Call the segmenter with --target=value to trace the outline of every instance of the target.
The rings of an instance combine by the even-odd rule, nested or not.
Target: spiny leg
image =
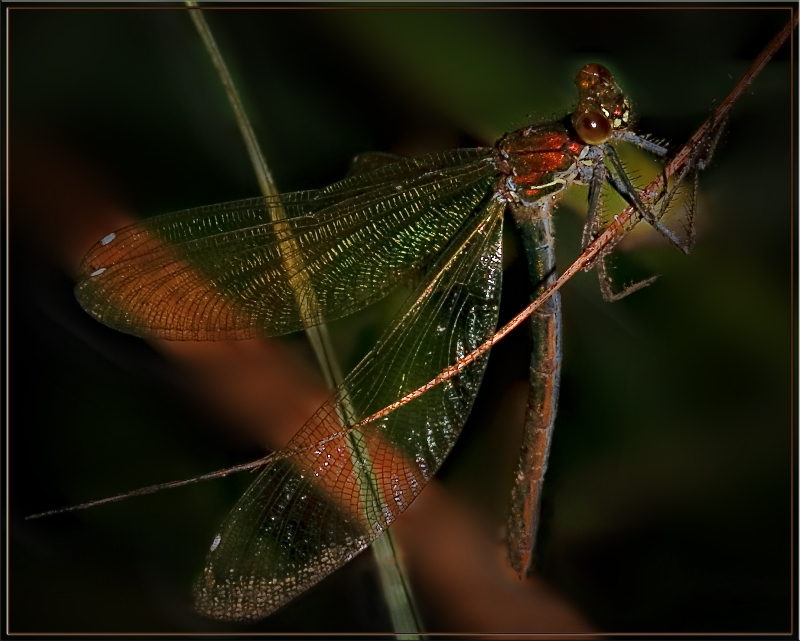
[[[696,228],[695,224],[697,196],[699,185],[699,172],[707,167],[718,144],[727,119],[726,118],[712,124],[707,134],[695,148],[685,166],[673,181],[673,185],[657,199],[658,209],[654,211],[646,209],[632,185],[617,155],[613,150],[608,156],[618,173],[618,177],[608,171],[608,181],[621,195],[632,194],[631,201],[638,213],[652,224],[647,214],[652,215],[657,224],[652,225],[687,255],[694,246],[696,238]],[[652,277],[626,287],[620,292],[614,292],[605,258],[622,239],[627,232],[621,232],[593,262],[589,267],[596,267],[603,297],[607,301],[616,301],[654,282],[658,276]],[[686,220],[682,222],[684,228],[685,240],[681,240],[660,223],[667,213],[672,202],[687,178],[692,180],[692,189],[686,209]],[[666,149],[660,145],[631,133],[626,133],[621,139],[661,156],[666,155]],[[583,237],[583,248],[587,247],[587,239],[592,240],[599,231],[599,214],[595,213],[592,225],[587,222]],[[592,190],[600,191],[593,181],[590,191],[590,215],[597,196],[593,197]]]
[[[601,256],[595,263],[595,268],[597,272],[601,291],[603,298],[606,302],[615,302],[641,289],[650,285],[660,277],[655,275],[637,282],[631,283],[618,292],[613,291],[612,279],[608,273],[608,268],[605,261],[605,256]]]
[[[684,253],[688,253],[686,246],[676,235],[659,222],[663,211],[656,213],[642,203],[636,190],[632,184],[614,148],[608,144],[602,144],[601,148],[616,172],[608,171],[608,179],[613,188],[633,206],[638,214],[663,236]]]
[[[657,142],[649,139],[645,136],[641,136],[630,131],[626,131],[615,137],[615,139],[624,141],[648,152],[660,158],[665,158],[669,152],[668,148],[662,144],[664,141]],[[679,176],[673,182],[673,187],[668,190],[666,176],[664,182],[664,188],[661,195],[656,198],[657,203],[660,200],[658,213],[656,215],[657,220],[662,220],[666,213],[673,198],[677,193],[678,189],[688,172],[688,164]],[[693,246],[694,232],[693,227],[692,230],[684,228],[690,238],[690,246]],[[693,220],[693,212],[690,212],[692,222]]]
[[[686,219],[682,223],[686,239],[683,244],[682,251],[687,254],[692,250],[696,240],[696,228],[695,224],[696,204],[696,196],[698,188],[698,171],[687,164],[673,181],[673,186],[669,189],[665,189],[660,198],[658,217],[660,221],[666,217],[673,200],[680,190],[685,179],[691,173],[693,176],[693,182],[692,191],[689,196],[689,202],[686,208]],[[667,182],[665,177],[665,186]]]
[[[603,162],[602,157],[593,160],[591,178],[589,188],[589,199],[587,217],[582,236],[582,251],[597,237],[601,227],[601,213],[600,198],[603,185],[607,178],[609,173]],[[619,292],[614,292],[611,279],[605,261],[605,257],[622,238],[625,234],[621,232],[594,261],[589,264],[586,269],[596,268],[600,287],[603,298],[608,302],[613,302],[649,285],[659,277],[655,276],[626,286]]]
[[[587,217],[583,230],[581,244],[581,251],[585,250],[591,243],[595,239],[600,228],[601,218],[601,195],[602,187],[606,180],[608,172],[603,162],[601,157],[592,159],[591,170],[591,178],[589,186],[589,191]]]
[[[684,231],[687,239],[685,243],[687,254],[693,247],[696,240],[696,228],[695,224],[697,197],[699,185],[699,173],[707,167],[711,160],[719,142],[727,120],[727,116],[720,120],[713,122],[703,139],[696,145],[682,170],[673,181],[673,185],[662,197],[659,207],[659,219],[663,219],[668,211],[673,199],[681,188],[683,182],[688,178],[692,181],[691,193],[688,197],[689,201],[686,207],[686,219],[683,223]]]
[[[692,157],[699,171],[705,170],[713,157],[729,117],[730,116],[726,115],[722,118],[714,121],[711,125],[708,132],[704,138],[693,152]]]
[[[624,131],[624,132],[612,134],[614,139],[624,141],[634,145],[658,157],[663,158],[667,156],[669,151],[668,148],[659,142],[654,141],[645,136],[638,135],[630,131]]]

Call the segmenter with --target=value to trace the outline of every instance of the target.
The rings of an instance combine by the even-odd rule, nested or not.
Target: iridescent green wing
[[[463,227],[430,269],[430,278],[418,289],[414,303],[285,448],[270,461],[233,509],[213,541],[203,573],[195,585],[196,609],[209,616],[227,620],[251,620],[265,617],[347,562],[377,538],[418,495],[452,448],[469,414],[485,370],[487,353],[453,377],[385,416],[364,421],[426,383],[488,339],[496,329],[502,270],[502,203],[487,197],[468,226]]]
[[[321,190],[298,192],[189,210],[150,219],[105,236],[88,254],[82,264],[76,294],[82,306],[97,319],[110,326],[135,335],[184,340],[213,340],[282,334],[347,315],[384,296],[400,283],[415,283],[470,219],[481,200],[493,189],[496,170],[489,149],[467,149],[402,160],[359,173]]]

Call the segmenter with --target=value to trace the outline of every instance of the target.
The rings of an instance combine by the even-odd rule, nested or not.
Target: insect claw
[[[641,289],[650,285],[658,279],[660,275],[655,275],[641,281],[633,283],[625,287],[621,292],[614,293],[601,287],[604,300],[608,302],[616,302]]]

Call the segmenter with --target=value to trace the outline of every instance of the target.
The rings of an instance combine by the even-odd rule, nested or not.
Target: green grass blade
[[[394,632],[403,634],[397,638],[408,639],[420,639],[419,631],[421,627],[418,615],[414,606],[413,597],[392,532],[388,530],[385,534],[376,540],[372,546],[385,599],[389,608]],[[191,10],[189,13],[216,69],[230,103],[257,177],[262,194],[266,197],[277,195],[278,192],[232,78],[201,10]],[[329,387],[338,386],[344,379],[335,357],[327,327],[323,325],[307,326],[305,330]],[[353,441],[355,457],[368,464],[368,453],[360,452]],[[312,306],[316,303],[313,297],[306,297],[299,303]],[[274,215],[276,221],[284,219],[286,215],[278,209]],[[373,493],[377,491],[377,485],[371,482],[367,484]],[[186,2],[187,6],[197,9],[198,5],[194,2]],[[292,245],[291,238],[286,241],[287,251]],[[380,497],[376,495],[371,499],[380,503]]]

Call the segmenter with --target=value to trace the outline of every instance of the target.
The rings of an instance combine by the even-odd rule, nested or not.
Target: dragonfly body
[[[355,161],[349,177],[326,188],[189,210],[147,220],[104,237],[85,257],[75,295],[88,312],[108,325],[135,335],[186,340],[213,340],[281,334],[344,316],[382,297],[402,282],[418,284],[410,304],[381,340],[283,450],[262,460],[263,470],[222,525],[209,550],[205,569],[196,586],[197,608],[212,617],[233,620],[258,619],[271,613],[362,551],[411,503],[447,456],[469,414],[486,365],[486,354],[421,396],[384,411],[491,338],[496,326],[501,282],[503,212],[508,204],[521,229],[529,264],[533,297],[556,278],[552,210],[555,197],[570,183],[590,185],[590,222],[595,223],[602,185],[607,181],[634,204],[641,215],[658,225],[658,218],[639,201],[606,141],[619,138],[660,153],[664,149],[629,133],[629,104],[609,73],[598,65],[587,65],[578,75],[579,104],[565,121],[524,128],[504,136],[494,147],[449,151],[412,159],[368,153]],[[512,565],[523,575],[530,570],[543,480],[555,414],[560,366],[560,301],[556,295],[534,316],[529,405],[509,528]],[[607,157],[616,170],[604,168]]]
[[[552,217],[553,201],[567,185],[580,182],[579,159],[588,146],[562,123],[548,123],[524,128],[507,134],[495,146],[495,162],[504,175],[498,186],[498,196],[510,203],[512,215],[520,231],[528,265],[532,300],[545,288],[552,284],[557,276],[555,258],[555,237]],[[529,390],[519,460],[514,480],[507,526],[507,545],[511,566],[523,577],[533,569],[533,556],[541,506],[542,486],[547,465],[555,420],[561,370],[561,299],[557,291],[530,319],[532,349],[529,371]]]
[[[508,134],[499,140],[496,146],[495,160],[499,171],[506,177],[505,183],[500,185],[499,191],[510,200],[518,200],[528,204],[534,204],[542,198],[557,192],[565,187],[570,177],[575,178],[578,156],[585,145],[579,141],[560,122],[546,125],[527,127]]]
[[[530,318],[531,347],[528,395],[518,464],[514,479],[508,516],[506,541],[510,563],[522,579],[534,569],[534,552],[539,521],[543,483],[551,446],[559,392],[562,354],[561,343],[561,295],[557,291]],[[530,295],[532,301],[556,280],[555,241],[552,216],[553,200],[546,196],[540,196],[539,201],[529,205],[515,204],[511,206],[512,215],[519,229],[527,260],[531,285]]]

